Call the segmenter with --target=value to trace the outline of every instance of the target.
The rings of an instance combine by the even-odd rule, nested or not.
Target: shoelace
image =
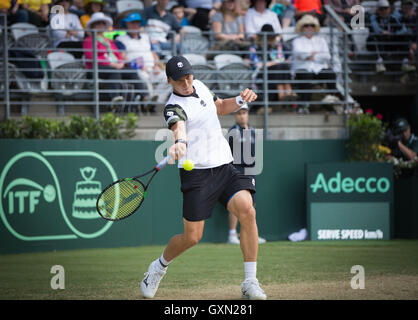
[[[157,272],[145,272],[144,275],[147,277],[143,280],[149,287],[153,288],[156,288],[163,275],[162,275]]]
[[[248,287],[251,288],[251,289],[262,293],[262,294],[266,294],[264,292],[259,285],[259,284],[258,280],[254,279],[253,279],[246,281],[252,285]],[[248,295],[249,290],[245,290],[245,291]]]

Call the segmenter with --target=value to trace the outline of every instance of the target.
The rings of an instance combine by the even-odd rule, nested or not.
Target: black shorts
[[[236,192],[243,190],[248,190],[252,194],[256,193],[255,181],[254,177],[245,175],[241,173],[231,164],[226,164],[215,168],[207,169],[195,169],[191,171],[186,171],[180,168],[181,189],[183,196],[183,217],[189,221],[199,221],[208,219],[211,215],[217,200],[226,208],[229,201]]]

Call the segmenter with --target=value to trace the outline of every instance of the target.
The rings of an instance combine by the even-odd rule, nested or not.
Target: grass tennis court
[[[269,242],[259,246],[258,278],[269,299],[418,299],[418,240],[395,240],[389,241],[316,242],[293,243],[289,242]],[[0,255],[0,299],[141,299],[138,285],[150,262],[161,255],[164,246],[142,246],[137,247],[110,249],[92,249],[26,254]],[[212,244],[202,243],[188,250],[170,265],[167,274],[161,283],[155,299],[241,299],[240,285],[243,279],[243,268],[241,252],[238,246],[223,244]],[[65,290],[51,290],[50,283],[53,276],[49,271],[53,265],[62,265],[65,270]],[[362,265],[365,270],[365,289],[352,289],[350,283],[353,276],[350,272],[352,265]]]

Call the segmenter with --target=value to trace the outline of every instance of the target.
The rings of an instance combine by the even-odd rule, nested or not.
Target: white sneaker
[[[267,240],[261,237],[258,237],[258,243],[261,244],[265,243],[266,241]]]
[[[230,244],[238,244],[238,245],[240,244],[240,240],[239,240],[237,235],[236,234],[234,235],[229,235],[227,243]]]
[[[157,290],[160,282],[166,273],[166,271],[162,271],[161,269],[156,267],[155,263],[159,263],[158,259],[157,261],[153,261],[150,265],[148,270],[149,271],[144,274],[145,276],[143,280],[141,281],[140,286],[141,292],[144,298],[152,298],[154,297]]]
[[[254,300],[266,300],[267,296],[261,288],[257,279],[248,279],[243,282],[241,286],[242,290],[242,297],[247,299]]]

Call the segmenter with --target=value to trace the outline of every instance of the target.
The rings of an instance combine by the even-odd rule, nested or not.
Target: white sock
[[[165,260],[164,255],[163,257],[163,253],[158,260],[160,262],[157,265],[163,270],[165,270],[168,266],[171,261],[169,261]]]
[[[245,276],[245,280],[250,279],[256,279],[257,266],[257,262],[244,262],[244,268]]]
[[[229,231],[229,235],[232,236],[233,235],[237,235],[236,229],[230,229]]]

